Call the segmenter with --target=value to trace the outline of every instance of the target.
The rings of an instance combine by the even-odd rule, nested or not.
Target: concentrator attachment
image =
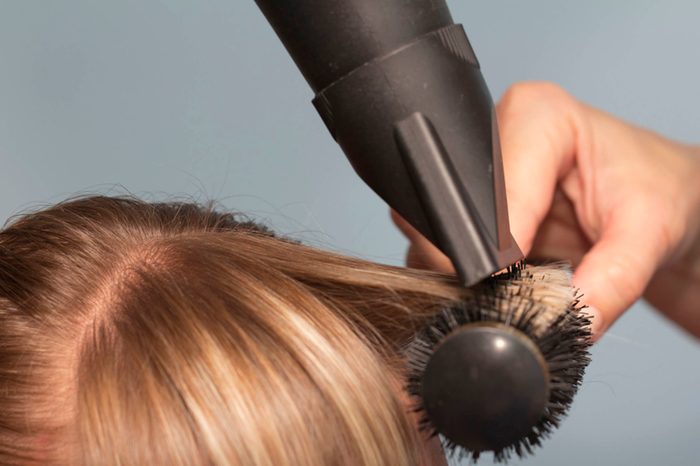
[[[510,232],[498,132],[493,103],[479,68],[479,64],[461,25],[454,24],[445,0],[255,0],[258,4],[316,94],[313,102],[330,132],[341,147],[359,176],[397,212],[449,257],[463,283],[470,286],[523,257]]]

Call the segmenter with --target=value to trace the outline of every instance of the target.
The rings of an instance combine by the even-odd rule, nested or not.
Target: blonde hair
[[[404,374],[401,349],[425,318],[462,293],[451,278],[438,274],[386,266],[324,252],[276,236],[250,222],[194,204],[151,204],[129,198],[88,197],[70,201],[15,219],[0,234],[0,464],[91,464],[392,465],[418,465],[422,449],[415,423],[400,397]]]

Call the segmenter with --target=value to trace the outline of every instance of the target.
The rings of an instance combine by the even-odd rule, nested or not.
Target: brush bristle
[[[530,266],[519,262],[507,270],[476,286],[464,300],[444,309],[430,320],[425,327],[416,337],[407,350],[408,374],[407,391],[418,401],[415,410],[420,413],[420,428],[433,436],[438,434],[429,419],[422,402],[422,377],[433,352],[448,335],[463,325],[478,322],[494,322],[513,327],[530,337],[542,354],[549,369],[549,398],[542,416],[525,437],[493,453],[496,462],[506,462],[515,454],[520,457],[526,456],[556,429],[565,416],[582,381],[585,369],[590,361],[589,350],[591,344],[590,319],[582,312],[581,297],[571,284],[571,270],[565,265]],[[482,451],[470,451],[443,437],[443,445],[449,457],[478,459]]]

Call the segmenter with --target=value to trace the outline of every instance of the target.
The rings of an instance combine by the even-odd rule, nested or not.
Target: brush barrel
[[[498,451],[528,436],[544,414],[549,396],[549,374],[545,359],[534,343],[523,333],[505,325],[480,323],[465,325],[451,334],[435,351],[428,362],[423,378],[423,400],[426,411],[434,427],[450,441],[473,452]]]

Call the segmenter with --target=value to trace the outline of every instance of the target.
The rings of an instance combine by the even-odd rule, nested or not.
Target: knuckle
[[[501,107],[506,108],[518,107],[522,105],[527,106],[543,101],[554,102],[567,102],[573,99],[562,87],[554,83],[543,81],[526,81],[514,84],[506,91],[501,100]]]
[[[677,247],[682,241],[687,219],[681,215],[675,215],[678,201],[672,198],[658,195],[648,192],[639,196],[641,200],[639,204],[644,206],[645,210],[639,212],[639,218],[647,218],[649,212],[653,212],[655,216],[655,222],[645,224],[646,234],[649,239],[649,250],[654,258],[660,262],[667,258]]]
[[[603,271],[604,277],[611,285],[612,290],[616,294],[615,298],[620,302],[621,306],[628,307],[641,297],[648,281],[645,270],[648,269],[648,265],[644,263],[640,255],[636,255],[629,253],[620,253],[608,258],[609,262]]]

